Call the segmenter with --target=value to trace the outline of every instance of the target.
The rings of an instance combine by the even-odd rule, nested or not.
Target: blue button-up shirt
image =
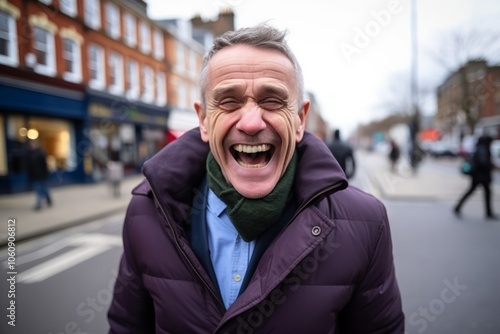
[[[206,217],[208,228],[209,250],[210,248],[211,259],[225,307],[228,309],[237,297],[245,276],[247,269],[249,263],[255,247],[255,241],[249,242],[245,242],[238,233],[226,213],[226,204],[216,196],[212,190],[208,189]]]

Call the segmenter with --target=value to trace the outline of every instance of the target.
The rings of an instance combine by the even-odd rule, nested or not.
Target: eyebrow
[[[242,93],[245,89],[242,85],[238,84],[229,84],[217,87],[213,90],[213,95],[214,99],[218,100],[228,95],[237,95]]]
[[[262,95],[269,95],[276,96],[280,98],[285,99],[289,97],[289,90],[284,87],[273,85],[264,84],[260,86],[259,86],[257,90],[257,95],[261,96]]]

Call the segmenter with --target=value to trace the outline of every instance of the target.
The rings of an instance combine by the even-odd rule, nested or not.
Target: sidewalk
[[[121,185],[121,196],[117,198],[113,197],[112,191],[108,183],[77,185],[66,186],[50,189],[53,202],[53,206],[49,208],[44,207],[41,211],[34,211],[35,197],[34,192],[9,195],[0,195],[0,219],[1,223],[0,236],[0,246],[4,246],[7,242],[7,223],[9,219],[16,219],[16,242],[22,241],[38,235],[52,232],[64,228],[84,223],[120,212],[124,213],[131,198],[131,191],[143,178],[142,174],[125,178]]]
[[[370,180],[382,197],[392,200],[400,200],[457,201],[470,185],[470,177],[460,174],[459,167],[462,159],[448,159],[434,160],[431,158],[426,158],[419,167],[416,175],[413,175],[411,168],[407,160],[403,159],[400,160],[396,173],[392,173],[387,159],[382,153],[358,152],[357,157],[357,163],[364,168],[369,176]],[[500,182],[492,183],[493,202],[500,195]],[[480,190],[475,192],[470,199],[472,201],[483,201],[482,187]],[[496,172],[496,178],[500,177]]]

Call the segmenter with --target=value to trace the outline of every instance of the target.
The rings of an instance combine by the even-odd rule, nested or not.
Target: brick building
[[[45,150],[52,170],[51,183],[55,185],[79,182],[94,182],[103,180],[106,162],[112,155],[124,162],[127,173],[137,173],[143,161],[159,150],[166,143],[169,112],[177,108],[191,108],[192,102],[199,95],[194,87],[203,52],[201,45],[171,29],[167,29],[147,17],[147,4],[141,0],[0,0],[0,193],[8,193],[29,190],[25,162],[27,139],[38,139]]]
[[[441,133],[450,140],[458,143],[464,136],[469,135],[473,132],[469,123],[474,124],[474,134],[487,133],[500,138],[500,66],[488,66],[487,62],[483,60],[474,60],[469,62],[452,74],[438,87],[437,94],[437,100],[438,108],[436,116],[436,124]],[[464,102],[471,110],[469,117],[464,113],[463,109]],[[472,118],[472,123],[468,121],[467,117]]]

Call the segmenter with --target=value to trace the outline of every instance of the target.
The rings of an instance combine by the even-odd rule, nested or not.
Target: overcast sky
[[[357,124],[384,117],[389,111],[389,106],[395,103],[404,104],[409,97],[411,58],[411,0],[358,0],[354,1],[324,0],[181,0],[146,0],[150,17],[154,19],[175,17],[188,19],[198,13],[207,18],[213,17],[222,7],[232,7],[236,17],[236,29],[266,21],[279,28],[285,28],[289,31],[288,40],[303,69],[306,89],[315,94],[324,117],[332,128],[340,128],[346,133],[352,131]],[[417,0],[418,66],[419,87],[433,88],[447,75],[446,71],[431,60],[430,53],[439,46],[440,38],[458,30],[483,29],[495,30],[500,33],[500,0]],[[431,99],[426,101],[424,113],[435,113],[435,102]]]

